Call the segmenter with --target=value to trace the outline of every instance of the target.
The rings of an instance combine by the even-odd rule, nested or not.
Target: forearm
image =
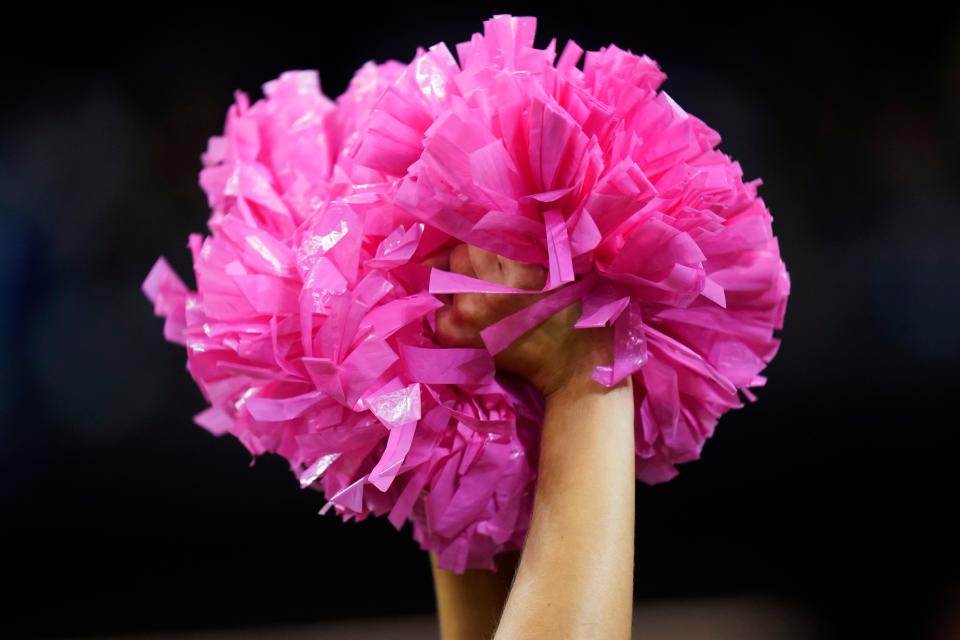
[[[497,571],[471,570],[458,574],[438,568],[436,554],[430,554],[440,627],[441,640],[488,640],[492,637],[505,602],[518,561],[518,554],[510,552],[496,556]]]
[[[632,607],[635,471],[633,390],[629,379],[609,390],[589,379],[589,373],[580,372],[561,388],[548,396],[531,527],[519,566],[496,636],[498,640],[518,638],[605,638],[613,640],[630,638]],[[586,362],[584,368],[588,372],[594,362]]]

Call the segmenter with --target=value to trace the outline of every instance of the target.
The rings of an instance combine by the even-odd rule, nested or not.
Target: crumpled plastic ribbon
[[[777,352],[790,284],[767,208],[757,193],[758,180],[743,182],[740,165],[716,149],[720,136],[658,89],[665,77],[653,60],[613,46],[586,53],[571,40],[557,57],[555,39],[543,50],[533,47],[536,18],[496,15],[452,54],[443,43],[417,51],[410,64],[367,62],[336,101],[323,95],[316,71],[291,71],[264,85],[264,98],[253,104],[239,91],[227,117],[224,134],[210,139],[199,180],[211,207],[210,236],[190,235],[197,291],[189,290],[161,257],[142,285],[164,322],[164,336],[187,349],[187,368],[211,406],[194,419],[214,435],[233,434],[255,457],[269,451],[285,457],[303,486],[321,490],[343,520],[385,515],[398,529],[410,519],[415,539],[448,569],[493,568],[493,555],[521,547],[529,525],[544,401],[527,383],[496,371],[492,356],[539,322],[579,300],[582,308],[577,328],[613,326],[615,360],[594,370],[593,379],[609,387],[633,375],[636,405],[637,476],[647,484],[675,477],[677,464],[697,459],[721,416],[766,381],[760,373]],[[485,349],[443,349],[434,338],[435,293],[521,291],[424,266],[429,258],[463,241],[548,270],[544,299],[482,331]]]

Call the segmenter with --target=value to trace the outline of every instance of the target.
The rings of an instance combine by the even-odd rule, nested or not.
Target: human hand
[[[600,364],[609,364],[612,359],[612,337],[610,328],[577,329],[573,326],[580,314],[580,303],[576,302],[533,328],[494,357],[498,368],[525,378],[547,397],[571,383],[590,383],[592,368]],[[553,292],[524,294],[457,293],[453,295],[451,303],[436,311],[437,339],[444,347],[484,347],[480,334],[481,330],[551,294]],[[537,291],[543,288],[548,272],[542,266],[520,263],[471,245],[459,244],[449,254],[449,271],[520,289]]]

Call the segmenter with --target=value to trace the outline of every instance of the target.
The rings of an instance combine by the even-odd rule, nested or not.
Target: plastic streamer
[[[224,134],[210,139],[199,178],[211,208],[208,236],[189,236],[197,290],[190,291],[161,257],[142,285],[164,323],[164,337],[187,348],[187,368],[210,405],[194,421],[215,435],[232,434],[255,456],[270,452],[284,456],[303,486],[322,491],[331,509],[345,520],[385,515],[398,530],[409,519],[419,546],[437,552],[440,566],[459,573],[468,568],[494,568],[493,555],[521,547],[529,526],[544,400],[528,383],[495,370],[492,356],[551,315],[579,301],[577,328],[613,326],[614,359],[592,373],[598,383],[609,386],[633,376],[638,479],[653,484],[673,478],[678,464],[698,459],[719,418],[766,381],[760,373],[777,352],[790,283],[757,181],[744,182],[740,165],[718,150],[720,136],[658,89],[666,77],[653,60],[613,45],[586,53],[571,40],[557,56],[555,38],[543,49],[534,48],[536,18],[496,15],[453,53],[442,43],[417,51],[410,64],[367,62],[335,101],[323,94],[315,71],[290,71],[263,86],[264,97],[252,104],[240,91],[228,112]],[[434,338],[437,293],[522,291],[429,267],[430,258],[460,242],[472,244],[518,261],[542,265],[548,272],[543,299],[481,332],[485,348],[443,348]]]

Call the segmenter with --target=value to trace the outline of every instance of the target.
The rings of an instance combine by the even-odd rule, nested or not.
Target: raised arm
[[[514,553],[502,554],[496,558],[497,571],[471,570],[458,574],[439,568],[435,554],[430,554],[441,634],[442,640],[490,640],[496,630],[517,566],[520,554]]]
[[[496,640],[593,637],[617,640],[631,637],[635,474],[633,392],[629,378],[611,390],[591,380],[592,367],[611,361],[611,334],[609,329],[573,330],[580,309],[575,305],[562,311],[521,337],[496,358],[497,367],[529,379],[546,397],[546,412],[531,527],[495,636]],[[479,330],[537,300],[537,295],[456,294],[451,305],[437,311],[438,340],[449,346],[482,346]],[[480,636],[453,635],[452,629],[469,628],[478,612],[487,617],[491,581],[465,576],[455,578],[435,572],[443,640]],[[547,274],[539,267],[517,263],[463,244],[450,254],[450,270],[519,288],[540,290]],[[472,613],[450,604],[458,601],[454,594],[467,592],[475,587],[477,610]]]
[[[631,637],[634,534],[635,457],[633,428],[634,408],[630,379],[610,390],[590,380],[590,366],[599,362],[584,353],[582,367],[565,385],[548,395],[537,486],[531,524],[515,580],[495,636],[496,640],[575,638],[627,639]]]

